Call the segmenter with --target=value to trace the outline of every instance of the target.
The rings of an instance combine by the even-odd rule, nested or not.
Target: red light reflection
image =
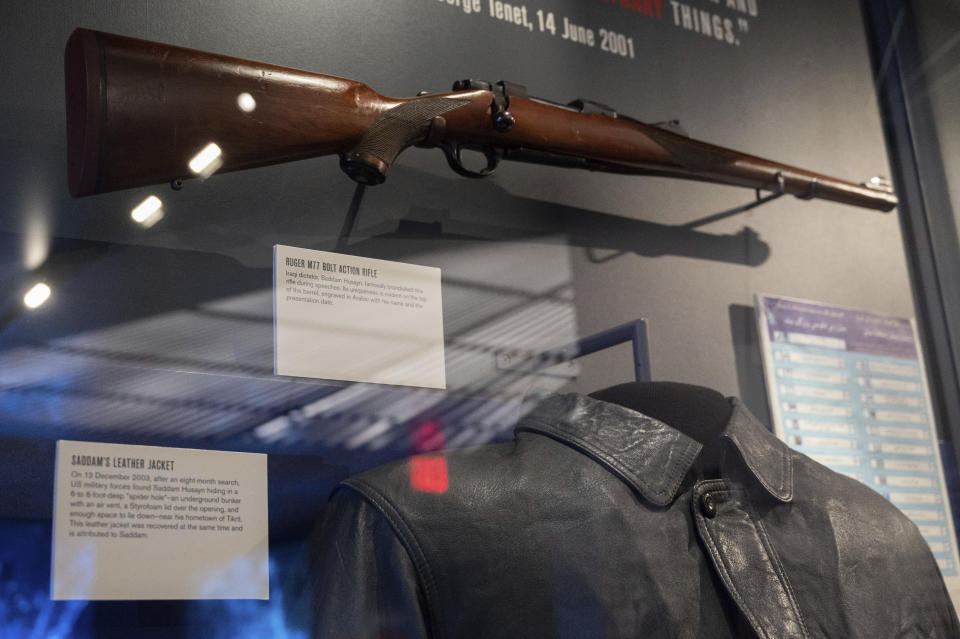
[[[443,493],[447,491],[449,484],[447,462],[445,458],[433,455],[415,456],[410,459],[410,483],[413,490],[430,493]]]
[[[420,453],[440,450],[444,447],[445,441],[443,432],[436,422],[424,422],[414,429],[410,436],[410,440],[411,446],[415,452]]]
[[[410,485],[413,490],[430,493],[443,493],[447,491],[449,484],[447,465],[446,459],[438,455],[420,455],[410,459]],[[427,453],[440,450],[444,447],[445,441],[443,432],[436,422],[423,422],[410,433],[410,445],[416,453]]]

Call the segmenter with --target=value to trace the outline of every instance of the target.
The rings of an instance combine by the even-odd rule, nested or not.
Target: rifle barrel
[[[533,99],[512,98],[509,109],[518,124],[508,133],[499,133],[486,122],[468,121],[469,113],[455,111],[447,116],[449,132],[467,142],[478,142],[588,160],[582,168],[601,171],[670,177],[742,186],[773,191],[778,190],[781,177],[784,192],[803,198],[827,200],[882,211],[889,211],[897,205],[897,197],[890,193],[696,140],[674,132],[626,118],[615,118],[603,113],[582,113]],[[544,156],[542,164],[563,165]],[[531,154],[521,161],[538,162]],[[531,121],[534,126],[522,126]]]

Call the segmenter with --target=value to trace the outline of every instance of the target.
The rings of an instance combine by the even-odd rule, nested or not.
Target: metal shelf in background
[[[636,382],[648,382],[652,379],[646,319],[642,318],[593,334],[556,349],[551,349],[524,360],[517,365],[512,365],[510,353],[500,351],[496,356],[496,365],[498,370],[517,372],[529,374],[567,362],[627,342],[631,342],[633,358],[634,376]]]

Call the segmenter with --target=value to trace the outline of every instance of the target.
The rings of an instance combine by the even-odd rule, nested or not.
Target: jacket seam
[[[722,566],[722,578],[734,595],[738,605],[762,639],[770,639],[768,632],[760,623],[750,608],[746,605],[746,601],[731,576],[730,568],[725,555],[720,552],[714,539],[713,534],[705,523],[700,524],[702,516],[696,515],[699,526],[704,533],[714,557],[718,558]],[[714,490],[705,487],[701,492],[710,492],[715,494],[730,495],[730,490]],[[697,503],[695,498],[692,503]]]
[[[351,488],[360,494],[382,513],[407,550],[418,574],[424,585],[424,591],[427,602],[427,616],[432,627],[432,636],[440,639],[444,635],[439,617],[439,599],[436,581],[431,570],[425,554],[411,527],[407,523],[386,496],[373,486],[359,478],[350,478],[343,481],[341,485]]]
[[[792,587],[780,560],[774,550],[761,520],[758,519],[754,522],[760,534],[761,541],[765,547],[767,553],[773,561],[774,567],[786,590],[790,599],[791,605],[797,617],[803,637],[809,637],[809,633],[806,626],[804,619]],[[747,516],[753,518],[748,511]]]
[[[657,490],[622,463],[608,453],[604,452],[588,441],[574,434],[554,428],[537,420],[524,426],[516,427],[517,432],[525,431],[545,434],[562,443],[568,441],[591,456],[595,457],[608,466],[612,468],[628,482],[638,484],[641,491],[648,499],[658,505],[666,505],[671,499],[661,500],[658,496],[663,495],[672,496],[683,479],[682,475],[674,478],[669,485]],[[680,465],[691,461],[695,454],[691,454],[691,449],[696,449],[697,443],[693,441],[689,441],[680,455],[672,461],[666,473],[667,478],[672,476]],[[649,495],[657,496],[656,500]]]

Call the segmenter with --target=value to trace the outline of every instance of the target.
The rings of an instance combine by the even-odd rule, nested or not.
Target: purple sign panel
[[[777,334],[799,334],[843,340],[847,351],[918,360],[912,325],[908,319],[880,315],[868,312],[781,298],[765,297],[763,301],[766,324],[772,341],[777,341]]]

